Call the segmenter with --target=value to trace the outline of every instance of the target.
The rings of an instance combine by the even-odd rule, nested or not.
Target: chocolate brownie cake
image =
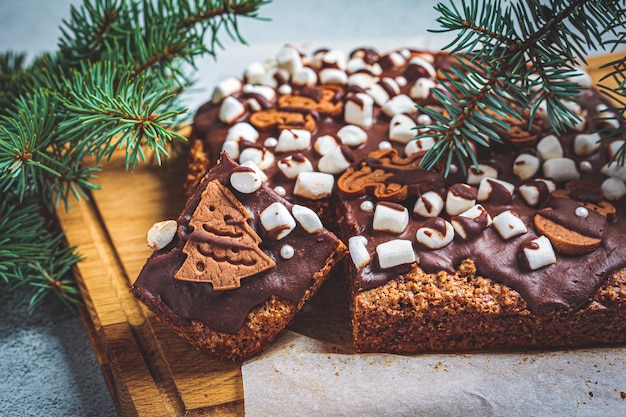
[[[420,113],[415,104],[444,111],[433,92],[446,82],[443,74],[451,60],[446,54],[403,48],[382,54],[370,48],[359,48],[348,54],[332,49],[321,49],[308,56],[288,44],[266,63],[252,63],[239,75],[224,80],[216,86],[211,100],[198,110],[193,127],[187,186],[192,190],[221,152],[265,175],[265,185],[292,203],[311,208],[350,247],[342,278],[349,283],[354,345],[357,351],[403,353],[525,347],[576,346],[626,341],[626,169],[610,161],[625,137],[599,142],[603,126],[610,125],[602,99],[583,72],[577,79],[585,88],[578,102],[563,103],[576,111],[581,122],[563,134],[555,134],[541,110],[530,128],[528,120],[515,121],[511,130],[501,133],[503,143],[476,149],[479,165],[465,174],[452,163],[449,175],[421,169],[420,160],[433,143],[431,138],[416,139],[416,126],[431,124],[430,116]]]
[[[148,233],[149,246],[154,250],[131,289],[132,293],[161,319],[197,348],[219,358],[236,360],[249,357],[262,351],[293,319],[320,287],[333,267],[346,253],[345,245],[323,226],[318,216],[309,208],[289,203],[263,184],[262,174],[249,167],[241,166],[225,155],[203,180],[190,197],[178,219],[156,223]]]

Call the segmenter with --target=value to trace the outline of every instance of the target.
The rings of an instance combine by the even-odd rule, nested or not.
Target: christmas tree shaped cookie
[[[213,180],[207,186],[189,224],[194,228],[182,251],[188,256],[174,277],[180,280],[212,283],[214,290],[226,290],[240,287],[240,280],[274,267],[275,263],[258,246],[262,240],[247,223],[250,215],[231,191],[217,180]]]

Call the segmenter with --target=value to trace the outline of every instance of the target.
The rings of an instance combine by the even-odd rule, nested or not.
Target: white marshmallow
[[[293,88],[288,84],[284,84],[278,87],[278,93],[282,95],[288,95],[292,93],[293,92]]]
[[[601,168],[600,172],[605,175],[609,177],[616,177],[625,181],[626,181],[626,165],[621,165],[616,161],[610,162],[606,164]]]
[[[227,124],[232,124],[238,119],[245,114],[246,110],[245,105],[235,98],[231,96],[226,96],[228,97],[224,98],[221,104],[219,114],[219,119],[223,122]]]
[[[483,179],[488,178],[495,179],[499,176],[496,168],[490,165],[484,164],[478,164],[478,170],[472,165],[468,170],[467,181],[466,179],[467,184],[475,186],[480,184]]]
[[[366,246],[367,244],[367,239],[362,236],[352,236],[348,241],[348,247],[351,258],[356,268],[362,268],[368,265],[371,261],[371,256],[368,251]]]
[[[334,136],[330,135],[323,135],[318,137],[315,141],[314,145],[313,145],[318,154],[322,155],[322,156],[327,154],[336,148],[340,146],[340,142]]]
[[[564,182],[579,178],[579,173],[574,160],[567,158],[554,158],[544,162],[542,167],[544,175],[553,179],[557,182]]]
[[[301,56],[299,52],[296,48],[291,45],[286,45],[278,51],[277,59],[278,67],[286,71],[291,75],[296,73],[303,68],[303,64]]]
[[[318,80],[317,73],[311,68],[307,67],[303,67],[303,68],[296,72],[292,77],[292,83],[297,86],[315,86]]]
[[[526,153],[523,153],[518,155],[514,162],[513,167],[513,171],[515,175],[524,180],[531,178],[538,172],[540,166],[540,162],[539,158],[534,155]]]
[[[601,145],[600,141],[601,137],[597,132],[587,134],[579,134],[575,136],[574,143],[574,152],[579,156],[588,156],[598,151]]]
[[[363,129],[358,126],[354,125],[344,125],[337,133],[337,135],[343,144],[353,147],[361,145],[367,141],[367,133]]]
[[[348,77],[346,72],[340,69],[334,68],[323,68],[319,73],[319,77],[320,83],[324,85],[328,84],[341,85],[347,84],[348,80]]]
[[[177,222],[174,220],[166,220],[154,224],[149,230],[146,237],[148,246],[152,251],[160,250],[169,244],[173,239],[176,233],[178,226]]]
[[[548,135],[540,140],[537,144],[536,148],[539,156],[544,161],[557,158],[563,158],[563,149],[561,144],[559,140],[556,136],[552,135]]]
[[[344,149],[341,147],[337,147],[328,153],[322,156],[318,162],[318,171],[331,174],[337,174],[341,173],[350,167],[351,163],[344,153]]]
[[[515,185],[505,181],[494,178],[483,178],[480,183],[477,194],[477,201],[485,201],[489,199],[493,190],[493,183],[498,184],[502,186],[512,195],[515,189]]]
[[[413,212],[423,217],[436,217],[440,214],[443,209],[444,205],[444,201],[442,197],[436,192],[432,191],[427,191],[419,197],[417,199],[413,209]]]
[[[612,142],[611,142],[608,147],[608,158],[612,160],[615,156],[621,147],[624,146],[625,141],[623,140],[616,140]]]
[[[416,104],[410,97],[404,94],[400,94],[393,97],[389,100],[382,106],[382,110],[387,116],[392,117],[397,114],[403,113],[407,113],[409,114],[417,112]]]
[[[295,158],[291,155],[282,158],[277,162],[277,166],[284,175],[289,179],[295,179],[302,172],[310,172],[314,171],[313,166],[309,159],[303,156],[299,158]]]
[[[263,77],[266,72],[266,68],[262,63],[258,62],[253,62],[248,64],[244,72],[244,77],[247,83],[254,84],[259,84]]]
[[[415,153],[424,152],[431,148],[436,142],[435,138],[431,137],[425,137],[413,140],[412,140],[407,143],[404,150],[406,155],[409,156]]]
[[[426,70],[430,78],[435,79],[437,75],[434,67],[431,62],[428,61],[425,56],[415,56],[410,59],[409,64],[410,65],[417,65],[421,67]]]
[[[376,248],[379,264],[382,269],[388,269],[399,265],[412,263],[416,261],[416,257],[410,240],[395,239],[378,245]]]
[[[373,114],[374,100],[369,95],[362,93],[356,93],[355,96],[358,102],[347,99],[344,108],[344,121],[347,123],[356,125],[366,129],[372,126],[373,122]]]
[[[236,92],[241,91],[242,87],[242,81],[235,77],[229,77],[219,82],[214,89],[212,96],[212,102],[216,104],[222,101],[226,97],[230,96]]]
[[[232,159],[236,160],[239,158],[240,154],[240,147],[238,141],[232,140],[228,141],[225,141],[222,145],[221,151],[222,149],[222,151],[227,153]]]
[[[260,85],[264,85],[276,89],[281,85],[286,83],[289,79],[290,74],[286,71],[276,67],[273,67],[266,71],[259,82]]]
[[[260,213],[260,221],[265,230],[269,232],[277,228],[281,228],[276,238],[279,240],[287,236],[296,226],[295,220],[289,212],[289,211],[281,202],[274,202]]]
[[[276,96],[276,90],[272,87],[264,85],[260,85],[246,84],[243,88],[243,93],[249,93],[256,94],[261,96],[270,102],[274,100]],[[257,100],[251,99],[252,100],[256,101]]]
[[[346,69],[347,58],[345,53],[341,50],[337,49],[333,49],[320,54],[319,55],[319,66],[323,68],[332,68],[336,67],[343,71],[347,70]],[[313,58],[316,59],[316,57]]]
[[[299,151],[308,149],[311,143],[311,132],[303,129],[284,129],[280,132],[275,150],[277,152],[288,152]]]
[[[230,177],[230,182],[233,188],[238,191],[245,194],[250,194],[258,190],[261,186],[263,182],[262,178],[254,170],[250,169],[246,169],[244,170],[240,169],[233,172]]]
[[[387,87],[393,91],[393,96],[397,95],[400,91],[399,87],[395,80],[389,77],[384,77],[383,79],[372,85],[366,90],[367,94],[372,97],[375,103],[379,106],[383,106],[391,97],[387,89],[383,85],[383,84]]]
[[[616,177],[610,177],[603,181],[601,187],[604,197],[608,200],[619,200],[626,195],[626,185],[623,180]]]
[[[416,99],[427,99],[430,94],[432,89],[436,88],[436,83],[434,80],[427,78],[419,78],[414,84],[411,88],[409,94],[411,98]]]
[[[510,210],[506,210],[494,217],[492,221],[494,227],[503,239],[507,240],[513,237],[518,236],[527,232],[527,229],[524,223],[517,213]]]
[[[398,234],[402,233],[407,227],[409,220],[409,214],[406,208],[398,204],[388,204],[380,203],[376,205],[373,220],[373,229],[379,231],[383,231]]]
[[[457,220],[458,217],[463,217],[468,218],[474,220],[479,220],[484,213],[484,222],[479,225],[481,228],[483,230],[489,227],[492,223],[491,217],[481,204],[476,204],[467,210],[457,216],[452,217],[450,221],[453,226],[455,231],[457,235],[463,239],[467,239],[469,236],[469,234],[465,227],[463,223]]]
[[[452,216],[457,215],[469,209],[475,205],[476,201],[475,199],[468,199],[454,192],[454,190],[449,189],[446,195],[446,202],[445,206],[447,214]],[[469,188],[467,189],[474,188],[469,185],[465,184],[460,184],[464,187]]]
[[[264,183],[268,180],[268,176],[265,173],[255,162],[251,160],[246,160],[248,161],[240,162],[240,166],[250,168],[255,171],[258,176],[260,177],[262,182]]]
[[[578,121],[574,121],[574,126],[573,124],[572,129],[579,132],[584,130],[586,124],[587,112],[586,110],[582,108],[579,104],[573,101],[563,100],[563,104],[580,118]]]
[[[294,194],[303,197],[313,200],[318,200],[329,196],[331,195],[334,183],[334,176],[330,174],[318,172],[303,172],[298,175],[294,189]]]
[[[292,208],[292,214],[297,221],[308,233],[312,234],[317,232],[323,229],[323,225],[320,219],[316,213],[311,209],[307,207],[300,205],[295,204]]]
[[[372,64],[367,63],[362,57],[358,56],[349,59],[346,64],[346,72],[350,74],[360,71],[364,70],[376,75],[382,74],[382,68],[379,63],[376,62]]]
[[[523,253],[527,261],[529,266],[532,270],[536,270],[554,263],[556,263],[556,258],[554,250],[550,241],[548,238],[542,235],[532,240],[531,242],[536,245],[536,248],[523,247]]]
[[[454,238],[454,229],[451,223],[445,220],[445,233],[443,234],[437,229],[429,227],[422,227],[417,230],[416,235],[416,240],[423,245],[430,249],[436,250],[444,247],[451,243]]]
[[[414,120],[410,117],[404,114],[398,114],[393,116],[390,122],[389,127],[389,139],[396,142],[404,144],[408,143],[415,137],[417,132],[416,128],[416,124]]]
[[[348,78],[348,85],[352,86],[356,86],[365,89],[367,89],[378,82],[379,78],[371,74],[367,73],[353,73]]]
[[[535,185],[531,183],[527,184],[523,184],[518,187],[518,191],[520,195],[527,205],[534,207],[541,201],[539,201],[541,194],[539,188]],[[552,192],[556,189],[556,185],[553,181],[544,179],[537,179],[537,181],[541,181],[546,185],[548,193]]]
[[[260,169],[264,170],[269,168],[273,163],[275,158],[273,153],[263,149],[253,147],[249,147],[241,151],[239,158],[239,163],[242,164],[246,162],[251,161],[255,163]]]
[[[259,135],[258,131],[250,123],[244,122],[238,122],[233,125],[228,131],[225,140],[230,141],[232,140],[237,141],[244,140],[250,142],[254,142],[258,139]]]
[[[597,123],[614,129],[618,128],[620,124],[615,113],[609,110],[608,106],[603,103],[596,105],[596,109],[598,113],[598,118]]]

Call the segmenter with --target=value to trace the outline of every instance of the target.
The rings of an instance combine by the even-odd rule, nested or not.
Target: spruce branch
[[[456,38],[442,49],[464,57],[456,60],[446,77],[447,95],[438,94],[447,115],[443,117],[436,115],[433,109],[419,108],[435,122],[417,128],[421,132],[417,137],[432,137],[437,142],[422,159],[422,166],[429,169],[442,165],[446,176],[454,160],[466,171],[468,161],[477,167],[474,146],[489,146],[489,142],[502,142],[499,131],[510,130],[510,123],[521,119],[522,114],[528,111],[528,120],[531,125],[540,111],[545,111],[552,128],[558,135],[579,122],[579,118],[572,108],[572,103],[577,103],[582,87],[571,79],[579,73],[578,68],[590,51],[602,49],[615,42],[616,35],[623,40],[626,26],[626,4],[618,1],[600,1],[584,0],[570,1],[554,0],[547,5],[539,0],[521,1],[511,4],[500,1],[483,3],[476,0],[463,1],[459,7],[453,3],[449,7],[440,3],[435,8],[442,14],[437,20],[442,27],[434,32],[457,32]],[[624,76],[619,71],[615,76]]]
[[[176,145],[186,140],[178,131],[189,115],[178,96],[194,82],[190,76],[196,59],[203,55],[215,55],[216,48],[221,46],[218,32],[226,32],[233,40],[245,42],[239,33],[238,22],[241,17],[258,18],[257,11],[268,0],[191,0],[182,2],[173,0],[85,0],[81,6],[71,6],[69,18],[63,22],[57,51],[43,54],[27,66],[24,55],[8,52],[0,54],[0,275],[9,291],[19,289],[31,311],[48,294],[53,292],[69,303],[76,303],[78,292],[69,270],[80,258],[73,248],[64,248],[61,233],[43,220],[58,206],[64,204],[68,209],[71,197],[84,198],[98,188],[93,182],[102,166],[118,148],[125,151],[127,171],[149,157],[161,165]]]

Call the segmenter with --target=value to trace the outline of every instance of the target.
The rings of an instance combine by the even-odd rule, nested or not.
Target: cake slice
[[[155,250],[146,263],[131,289],[132,293],[150,309],[155,315],[198,349],[218,358],[237,360],[259,354],[284,329],[317,291],[328,276],[332,268],[346,253],[344,244],[323,226],[318,216],[311,209],[289,203],[263,184],[263,179],[259,172],[235,163],[226,154],[221,161],[208,173],[188,200],[178,219],[156,224],[148,235],[149,243]]]

